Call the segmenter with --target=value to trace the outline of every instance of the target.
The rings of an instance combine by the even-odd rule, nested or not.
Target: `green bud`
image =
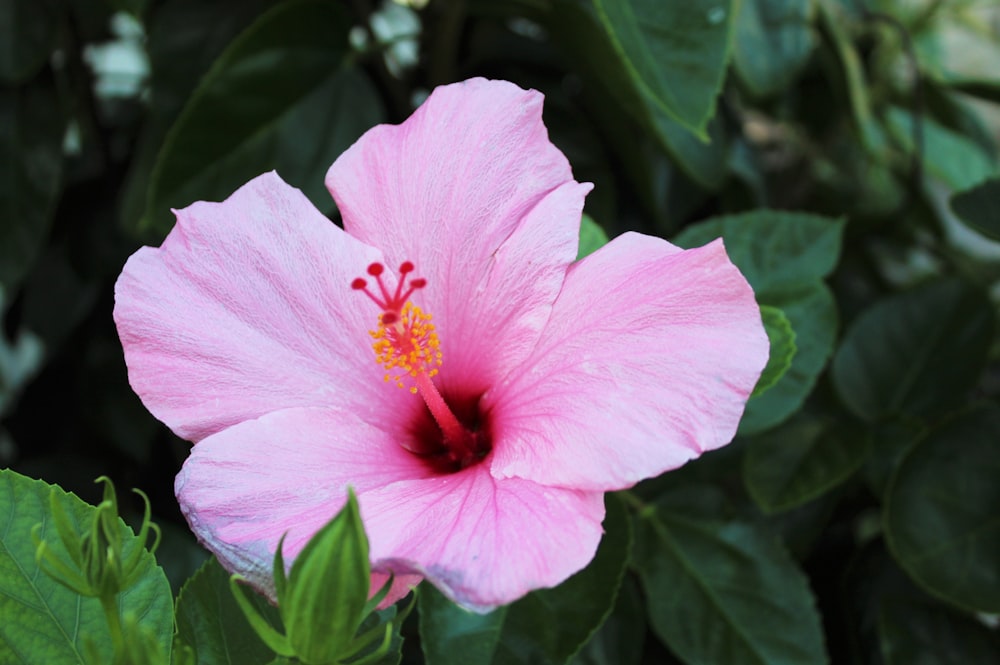
[[[126,560],[123,551],[123,532],[113,483],[105,475],[94,481],[104,483],[103,500],[97,507],[88,531],[82,535],[78,534],[64,509],[54,496],[50,496],[50,510],[59,536],[71,560],[70,564],[59,559],[38,535],[41,525],[36,525],[32,532],[36,547],[36,559],[39,565],[49,576],[82,596],[110,599],[135,584],[141,573],[139,566],[143,548],[136,546]],[[143,499],[145,506],[143,522],[138,536],[140,542],[145,543],[151,529],[156,535],[151,552],[155,552],[160,536],[159,528],[151,522],[150,504],[145,494],[135,490]]]
[[[396,616],[395,608],[382,614],[373,611],[389,591],[391,580],[369,601],[370,569],[368,542],[363,527],[356,497],[349,488],[347,503],[337,515],[316,533],[299,554],[286,578],[281,540],[275,555],[273,571],[279,609],[287,634],[280,634],[258,615],[236,583],[240,579],[237,575],[231,578],[233,593],[255,631],[278,655],[297,658],[304,665],[330,665],[347,662],[358,665],[376,662],[389,652],[395,629],[406,615]]]

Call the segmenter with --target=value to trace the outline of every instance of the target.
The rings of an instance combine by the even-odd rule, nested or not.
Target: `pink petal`
[[[274,412],[234,426],[202,440],[192,450],[174,484],[180,505],[194,533],[227,570],[244,575],[255,588],[274,598],[270,569],[279,539],[286,533],[283,552],[289,564],[312,535],[335,515],[345,503],[348,484],[359,494],[396,482],[430,476],[426,466],[396,444],[396,432],[381,430],[340,409],[296,408]],[[397,599],[419,580],[398,575],[392,591]],[[372,581],[373,593],[386,581],[385,568]]]
[[[751,287],[727,257],[721,239],[698,249],[683,251],[662,240],[628,233],[571,267],[539,346],[529,360],[483,398],[494,428],[493,474],[499,478],[520,477],[551,485],[598,490],[620,489],[673,468],[732,440],[748,397],[768,359],[769,345]]]
[[[391,268],[409,259],[429,282],[416,300],[433,314],[446,358],[440,381],[484,388],[505,368],[523,359],[534,345],[569,264],[575,259],[583,197],[590,187],[574,183],[567,159],[550,142],[541,119],[542,95],[505,82],[477,79],[436,88],[427,101],[401,126],[381,125],[369,131],[333,164],[326,179],[344,217],[345,229],[363,241],[382,250]]]
[[[495,480],[484,463],[451,475],[396,483],[359,494],[362,516],[370,538],[372,560],[390,569],[420,573],[450,598],[469,609],[483,612],[513,601],[534,589],[556,586],[591,562],[602,534],[604,510],[602,493],[550,488],[520,479]]]
[[[196,203],[176,213],[179,220],[160,248],[142,248],[129,259],[116,285],[115,317],[132,385],[150,411],[183,438],[196,441],[231,425],[280,408],[333,404],[365,416],[379,417],[386,402],[401,399],[400,390],[382,384],[382,372],[375,362],[367,331],[374,326],[378,308],[349,286],[353,278],[362,274],[368,264],[381,258],[377,251],[347,235],[319,213],[299,191],[288,186],[273,172],[252,180],[222,203]]]

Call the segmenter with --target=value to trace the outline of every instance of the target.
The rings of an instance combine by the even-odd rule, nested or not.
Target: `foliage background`
[[[594,566],[555,591],[538,593],[484,618],[461,613],[429,589],[403,631],[405,663],[573,662],[578,663],[1000,663],[1000,418],[995,317],[1000,239],[1000,11],[988,0],[432,0],[427,6],[352,0],[218,0],[1,0],[0,11],[0,464],[99,502],[98,475],[147,491],[165,536],[157,557],[175,592],[206,558],[179,517],[171,483],[189,448],[150,417],[129,388],[111,315],[113,283],[126,257],[141,244],[158,244],[173,223],[169,210],[199,199],[221,200],[248,179],[272,167],[337,219],[321,181],[329,163],[367,128],[382,121],[400,122],[434,85],[478,75],[503,78],[546,93],[545,122],[580,180],[596,183],[585,212],[611,236],[632,228],[692,247],[720,235],[758,293],[786,371],[774,385],[751,400],[736,443],[609,501],[607,536]],[[226,607],[186,606],[180,640],[215,616],[235,635],[239,616]],[[267,652],[241,653],[239,662],[269,662]],[[200,583],[226,585],[223,577],[209,567]]]

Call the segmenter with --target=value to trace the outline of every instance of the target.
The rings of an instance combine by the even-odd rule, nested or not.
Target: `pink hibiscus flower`
[[[438,88],[404,124],[372,128],[331,167],[326,180],[345,220],[342,231],[274,173],[259,176],[221,203],[199,202],[177,212],[177,224],[159,248],[142,248],[129,259],[116,286],[115,316],[132,385],[151,412],[194,446],[176,481],[177,497],[192,530],[228,570],[240,573],[273,598],[269,565],[282,534],[288,562],[343,504],[348,485],[355,488],[370,543],[374,588],[395,573],[394,600],[423,576],[458,603],[481,612],[512,601],[533,589],[555,586],[591,561],[602,534],[603,492],[629,487],[730,441],[769,351],[752,290],[729,260],[720,241],[686,252],[660,239],[628,232],[582,261],[575,261],[583,199],[592,186],[575,182],[566,158],[549,141],[541,117],[542,95],[504,82],[477,79]]]

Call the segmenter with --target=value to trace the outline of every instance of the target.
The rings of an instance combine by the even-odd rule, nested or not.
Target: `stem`
[[[100,601],[105,614],[111,637],[115,656],[120,657],[124,655],[124,636],[120,619],[118,613],[118,607],[116,601],[117,594],[112,595],[102,594],[100,597]]]
[[[425,372],[419,371],[415,379],[417,389],[427,405],[433,417],[442,431],[445,444],[449,446],[462,445],[469,437],[469,433],[452,412],[430,379]]]

